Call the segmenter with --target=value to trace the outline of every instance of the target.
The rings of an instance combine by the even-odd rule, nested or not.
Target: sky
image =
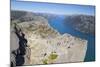
[[[58,14],[68,15],[72,14],[70,15],[76,14],[80,14],[91,15],[95,15],[95,6],[85,5],[81,5],[67,4],[61,4],[47,3],[31,2],[18,1],[12,0],[11,3],[11,10],[21,10],[35,12],[43,13],[47,13]]]

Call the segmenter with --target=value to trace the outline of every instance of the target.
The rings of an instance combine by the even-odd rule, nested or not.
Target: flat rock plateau
[[[16,23],[18,29],[22,29],[20,30],[25,34],[25,38],[26,38],[28,42],[27,43],[28,49],[26,49],[26,54],[24,56],[24,60],[25,60],[23,64],[24,65],[29,65],[44,64],[48,64],[61,63],[78,62],[83,62],[84,60],[87,48],[87,40],[82,39],[71,35],[67,33],[63,34],[61,34],[56,30],[50,26],[47,19],[41,16],[34,15],[34,18],[31,19],[35,19],[34,20],[19,22],[18,24],[18,20],[12,20],[11,27],[11,53],[13,50],[17,50],[19,46],[18,47],[18,42],[19,40],[14,32],[14,23]],[[26,17],[28,16],[23,16]]]

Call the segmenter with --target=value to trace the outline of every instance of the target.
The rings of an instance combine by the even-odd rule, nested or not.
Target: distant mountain
[[[18,19],[23,16],[26,15],[27,12],[23,11],[19,11],[13,10],[11,12],[11,20],[15,20]]]
[[[11,13],[11,20],[19,20],[21,22],[34,20],[35,15],[33,14],[35,13],[24,11],[16,11],[12,10]]]
[[[19,20],[21,22],[27,21],[31,21],[37,18],[37,16],[41,16],[49,20],[53,18],[56,18],[58,15],[59,17],[59,15],[47,13],[39,13],[26,11],[12,10],[11,11],[11,20]]]
[[[70,24],[74,29],[87,34],[92,33],[90,34],[95,34],[95,16],[85,15],[62,15],[62,16],[66,17],[65,18],[64,22],[65,26],[66,24]],[[52,20],[50,19],[55,18],[61,16],[61,15],[60,15],[45,13],[38,13],[25,11],[11,10],[11,20],[14,20],[19,22],[23,22],[35,20],[40,20],[38,19],[40,15],[41,16],[48,20]]]
[[[71,15],[73,16],[68,16],[65,18],[65,22],[63,23],[72,25],[72,27],[81,32],[88,34],[90,33],[91,34],[95,34],[95,16],[85,15]]]

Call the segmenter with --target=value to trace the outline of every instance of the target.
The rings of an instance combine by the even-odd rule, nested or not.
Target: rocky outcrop
[[[49,25],[47,20],[44,18],[40,16],[38,16],[38,19],[33,21],[20,23],[17,24],[19,28],[21,28],[23,32],[24,34],[25,32],[25,37],[28,41],[27,45],[28,45],[31,50],[30,54],[31,53],[32,54],[28,57],[30,57],[29,64],[29,65],[32,64],[45,64],[58,63],[73,62],[80,62],[84,61],[85,55],[87,48],[87,41],[82,39],[78,38],[66,33],[62,35],[63,34],[61,34],[55,30]]]
[[[63,23],[67,24],[70,24],[74,29],[87,34],[95,34],[95,16],[85,15],[71,15],[73,16],[68,16],[65,18],[65,22]]]
[[[22,33],[20,35],[23,33],[24,34],[25,34],[24,40],[25,38],[27,41],[27,47],[25,51],[27,52],[23,55],[23,57],[25,61],[23,65],[28,65],[41,64],[45,64],[60,63],[77,62],[83,62],[84,60],[87,48],[87,40],[86,40],[79,38],[76,37],[66,33],[65,34],[61,34],[50,26],[47,19],[42,16],[39,16],[35,15],[31,17],[35,19],[33,20],[34,19],[30,20],[26,21],[26,20],[22,22],[18,23],[16,20],[12,20],[11,27],[12,28],[14,28],[14,24],[16,24],[16,28],[20,30],[20,28]],[[24,18],[28,17],[26,16],[22,17]],[[11,40],[12,42],[13,40],[13,36]],[[14,43],[13,44],[14,46]]]

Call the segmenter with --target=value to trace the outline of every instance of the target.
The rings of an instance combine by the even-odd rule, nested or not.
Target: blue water
[[[64,16],[57,16],[59,17],[50,18],[49,20],[49,24],[60,33],[62,34],[67,33],[68,33],[74,36],[84,39],[88,40],[88,43],[86,55],[84,61],[94,61],[95,59],[95,36],[94,36],[91,34],[85,34],[79,31],[75,30],[72,26],[68,24],[69,25],[66,24],[65,26],[64,21]],[[69,20],[68,22],[70,22]]]

